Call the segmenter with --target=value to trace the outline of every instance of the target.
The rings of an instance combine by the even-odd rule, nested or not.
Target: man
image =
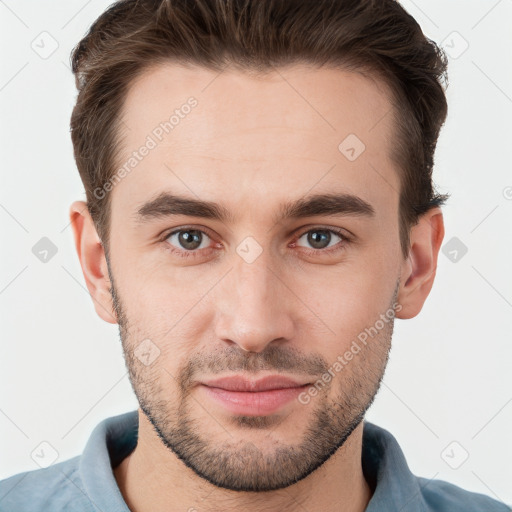
[[[99,18],[73,52],[73,67],[79,92],[71,123],[76,162],[87,193],[87,202],[75,201],[70,210],[77,252],[97,314],[107,322],[118,323],[129,375],[141,409],[104,421],[95,429],[82,455],[49,468],[13,476],[1,483],[1,510],[172,511],[506,511],[506,505],[440,481],[430,481],[411,475],[397,441],[386,431],[363,420],[385,371],[395,318],[408,319],[418,315],[431,289],[444,232],[441,208],[446,197],[435,193],[432,183],[433,153],[447,110],[442,84],[447,64],[437,45],[425,38],[416,22],[395,1],[324,1],[130,0],[116,3]]]

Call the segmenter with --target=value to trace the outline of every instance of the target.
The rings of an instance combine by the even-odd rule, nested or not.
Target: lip
[[[229,413],[250,416],[263,416],[272,414],[277,412],[295,398],[309,386],[310,382],[305,383],[280,375],[274,375],[255,380],[248,379],[242,376],[232,376],[201,382],[199,388],[211,400],[218,404]]]
[[[239,375],[236,375],[200,382],[209,387],[219,388],[230,391],[251,392],[258,392],[279,389],[297,388],[307,384],[310,382],[301,382],[285,376],[283,375],[272,375],[261,378],[257,380],[251,380]]]

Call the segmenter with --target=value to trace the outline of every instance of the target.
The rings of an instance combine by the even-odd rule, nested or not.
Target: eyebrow
[[[278,213],[274,218],[275,223],[285,219],[296,219],[314,216],[362,216],[370,218],[375,216],[375,210],[373,206],[358,196],[345,193],[338,194],[334,193],[318,194],[282,204]],[[135,218],[138,223],[145,223],[155,219],[165,218],[179,215],[216,220],[226,223],[235,222],[235,216],[225,207],[216,203],[177,195],[166,192],[162,192],[155,198],[145,203],[136,211]]]

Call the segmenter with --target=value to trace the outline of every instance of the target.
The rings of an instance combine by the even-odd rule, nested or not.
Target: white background
[[[509,326],[512,318],[511,238],[512,202],[512,122],[512,1],[403,1],[403,5],[418,21],[427,35],[451,52],[448,90],[449,116],[438,144],[435,176],[439,191],[453,194],[444,210],[446,227],[445,243],[456,236],[469,251],[455,263],[440,253],[436,283],[419,317],[395,322],[394,346],[384,384],[367,418],[392,432],[400,442],[412,471],[421,476],[446,480],[512,504],[512,339]],[[57,449],[59,462],[81,453],[92,429],[104,418],[137,408],[124,364],[117,328],[97,318],[76,257],[68,216],[70,202],[85,197],[72,154],[68,123],[76,94],[68,60],[72,48],[110,2],[102,0],[49,2],[4,0],[0,5],[2,44],[0,87],[1,153],[0,224],[1,228],[0,313],[1,323],[0,384],[0,478],[37,468],[30,455],[43,440]],[[41,58],[31,47],[45,30],[59,43],[56,51],[46,59]],[[56,245],[58,253],[45,264],[35,257],[31,248],[44,236]],[[440,454],[455,440],[447,451],[454,466],[467,450],[469,457],[458,469],[452,469]]]

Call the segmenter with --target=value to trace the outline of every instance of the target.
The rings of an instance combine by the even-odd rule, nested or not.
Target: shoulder
[[[67,511],[71,512],[94,511],[92,505],[86,494],[78,472],[79,456],[70,459],[53,465],[47,468],[34,470],[20,473],[0,481],[0,511],[5,512],[39,512],[51,510],[53,512]]]
[[[500,502],[482,494],[468,491],[448,482],[441,480],[429,480],[425,478],[419,477],[417,478],[428,512],[511,512],[512,508]]]
[[[368,482],[375,490],[366,512],[381,512],[385,510],[395,510],[421,512],[512,512],[512,508],[499,501],[485,495],[468,491],[442,480],[430,479],[416,476],[410,471],[402,449],[392,434],[383,428],[365,421],[363,433],[362,458],[363,471]]]
[[[95,428],[88,439],[82,454],[44,468],[20,473],[0,481],[0,512],[79,512],[118,511],[129,512],[115,479],[112,468],[121,462],[135,447],[138,439],[138,421],[137,410],[102,420]]]

